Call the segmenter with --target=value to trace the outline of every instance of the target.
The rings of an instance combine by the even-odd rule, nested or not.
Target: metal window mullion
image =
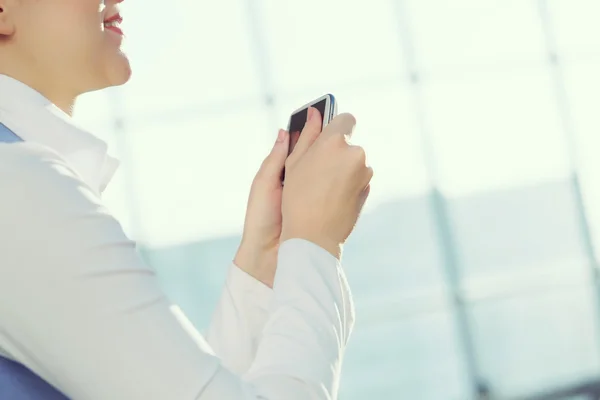
[[[579,170],[579,159],[575,123],[568,93],[567,86],[559,56],[555,29],[547,0],[538,0],[538,8],[545,41],[558,109],[561,119],[570,170],[570,180],[572,192],[574,197],[578,224],[585,252],[588,259],[593,288],[595,296],[597,338],[600,338],[600,289],[598,261],[595,251],[594,241],[587,211],[585,205],[585,200]]]
[[[436,226],[438,243],[444,257],[444,270],[450,290],[450,300],[454,316],[454,320],[460,343],[465,359],[467,374],[470,383],[473,398],[477,398],[481,378],[476,353],[471,326],[461,289],[460,264],[459,248],[446,201],[439,187],[438,170],[433,143],[427,121],[427,112],[422,92],[423,88],[423,80],[419,73],[419,67],[413,41],[412,34],[404,0],[394,0],[396,10],[400,40],[406,63],[405,67],[410,81],[410,88],[416,112],[424,158],[431,187],[430,201],[432,214]]]

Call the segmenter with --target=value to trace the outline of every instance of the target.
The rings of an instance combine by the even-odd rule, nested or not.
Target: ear
[[[13,34],[15,29],[15,25],[13,19],[13,11],[16,7],[16,3],[11,0],[0,0],[0,39],[3,37],[8,37]]]

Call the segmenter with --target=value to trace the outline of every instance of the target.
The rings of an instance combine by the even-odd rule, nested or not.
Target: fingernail
[[[280,129],[278,133],[277,140],[277,142],[283,142],[285,139],[286,130]]]
[[[316,108],[312,108],[311,120],[315,120],[314,121],[318,120],[319,116],[319,113],[317,109]]]
[[[313,118],[314,114],[314,109],[313,107],[309,107],[307,113],[307,122],[312,120],[311,119]]]

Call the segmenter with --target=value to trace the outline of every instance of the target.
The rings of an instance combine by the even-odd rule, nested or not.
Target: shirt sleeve
[[[269,307],[274,291],[239,268],[233,263],[229,269],[224,287],[206,334],[206,339],[226,368],[239,374],[247,372],[255,356],[262,333],[269,315]]]
[[[71,398],[82,400],[217,400],[334,399],[337,395],[341,359],[354,319],[350,293],[339,262],[324,250],[309,242],[293,239],[282,244],[278,255],[278,271],[265,326],[249,369],[243,374],[227,368],[208,343],[163,293],[152,270],[143,264],[132,241],[126,238],[119,224],[107,211],[93,191],[53,151],[26,143],[0,146],[0,243],[0,346],[13,358],[27,366]]]

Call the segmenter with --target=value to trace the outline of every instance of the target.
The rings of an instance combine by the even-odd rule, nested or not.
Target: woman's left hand
[[[286,131],[280,130],[275,145],[262,164],[252,184],[249,196],[241,244],[233,262],[241,269],[266,285],[272,288],[276,269],[277,259],[282,222],[281,206],[283,187],[281,181],[281,175],[288,154],[289,136]]]

